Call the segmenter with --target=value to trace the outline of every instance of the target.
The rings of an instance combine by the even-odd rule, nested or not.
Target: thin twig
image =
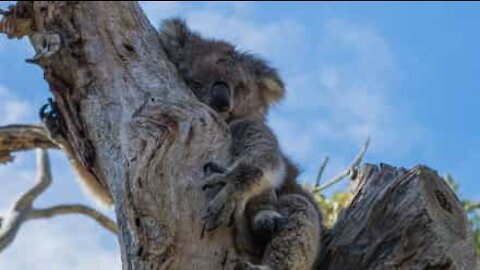
[[[477,203],[470,203],[465,206],[465,210],[467,213],[474,210],[479,209],[480,209],[480,202],[475,202]]]
[[[314,189],[314,193],[320,192],[333,185],[339,182],[344,178],[348,176],[352,177],[354,175],[362,161],[363,157],[368,149],[370,142],[370,138],[367,138],[367,139],[362,148],[355,158],[353,160],[349,166],[343,171],[340,174],[328,181],[323,185]]]
[[[321,179],[324,171],[329,161],[329,156],[326,156],[321,166],[317,175],[317,176],[314,188],[318,188],[320,184]]]
[[[92,218],[96,221],[102,226],[110,231],[115,234],[118,234],[117,224],[112,220],[98,211],[94,209],[84,205],[76,204],[70,205],[60,205],[48,208],[42,209],[35,209],[30,212],[28,219],[50,218],[56,216],[60,215],[75,214],[82,214]]]

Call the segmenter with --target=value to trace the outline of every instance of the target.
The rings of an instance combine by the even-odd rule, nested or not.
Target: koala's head
[[[238,52],[233,45],[224,41],[203,38],[197,33],[190,30],[181,19],[172,19],[164,22],[159,33],[167,54],[177,67],[180,73],[199,100],[210,106],[228,120],[252,116],[257,117],[263,117],[267,112],[269,105],[280,100],[284,94],[284,86],[275,69],[267,65],[265,61],[251,54]]]

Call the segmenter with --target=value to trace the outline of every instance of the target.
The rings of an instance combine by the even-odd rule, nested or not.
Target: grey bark
[[[366,165],[361,168],[351,186],[354,195],[350,206],[342,212],[337,222],[325,239],[320,269],[407,269],[439,269],[475,270],[476,264],[473,237],[465,212],[457,197],[444,180],[434,171],[426,167],[418,166],[411,170],[399,169],[383,164],[379,166]]]
[[[205,106],[196,101],[176,74],[175,69],[165,56],[156,31],[150,24],[136,2],[85,2],[48,1],[34,5],[34,19],[38,32],[40,20],[45,30],[59,34],[62,42],[61,49],[55,54],[39,62],[44,70],[46,78],[63,117],[63,131],[81,162],[112,193],[119,227],[123,269],[221,269],[234,253],[229,229],[224,229],[211,234],[203,234],[200,213],[206,202],[200,188],[203,164],[227,154],[229,139],[225,124]],[[30,5],[27,1],[19,4],[27,9]]]

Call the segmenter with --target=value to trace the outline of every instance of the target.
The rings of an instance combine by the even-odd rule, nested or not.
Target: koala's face
[[[235,109],[241,104],[235,104],[241,99],[249,99],[255,103],[255,99],[260,100],[260,95],[254,95],[256,91],[249,91],[245,86],[249,84],[249,80],[252,76],[241,62],[240,59],[232,46],[226,43],[213,41],[211,42],[205,42],[193,48],[190,52],[190,64],[187,68],[182,70],[182,74],[187,83],[199,100],[210,106],[219,113],[226,118],[231,117],[233,113],[239,111]]]
[[[283,84],[274,69],[270,67],[263,61],[252,55],[236,51],[233,45],[226,42],[206,39],[195,33],[190,31],[182,21],[176,20],[171,20],[164,23],[160,36],[167,53],[175,64],[188,85],[200,101],[208,105],[219,113],[227,120],[251,116],[264,116],[270,104],[280,99],[284,94]]]

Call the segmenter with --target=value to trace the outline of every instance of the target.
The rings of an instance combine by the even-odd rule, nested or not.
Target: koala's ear
[[[277,102],[282,99],[285,93],[284,84],[280,78],[276,70],[268,65],[266,61],[256,56],[249,54],[243,54],[241,58],[243,58],[243,62],[246,64],[247,70],[253,74],[255,81],[264,98],[269,104]]]
[[[185,22],[185,21],[179,18],[174,18],[172,19],[168,19],[163,21],[159,31],[160,37],[165,50],[169,57],[174,61],[178,61],[183,58],[187,46],[191,40],[195,35],[188,27]]]

